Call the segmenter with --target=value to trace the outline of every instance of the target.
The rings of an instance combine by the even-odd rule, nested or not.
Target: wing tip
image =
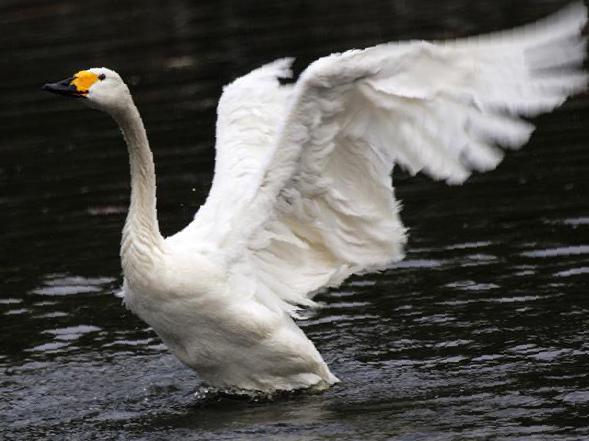
[[[588,17],[588,10],[583,1],[574,1],[561,9],[536,22],[526,26],[522,29],[528,29],[531,33],[538,32],[542,34],[546,32],[563,36],[554,38],[571,37],[581,34],[587,23]]]
[[[579,0],[571,3],[566,6],[529,26],[529,30],[533,32],[535,30],[543,33],[550,30],[557,33],[563,32],[566,35],[571,36],[580,34],[587,23],[588,17],[588,10],[583,0]],[[528,27],[524,25],[524,29]]]
[[[504,43],[512,44],[515,37],[521,38],[520,44],[527,46],[543,45],[551,41],[574,37],[580,35],[587,24],[588,18],[588,9],[583,0],[575,1],[552,13],[536,21],[513,28],[495,31],[478,35],[474,35],[456,40],[445,40],[435,42],[440,45],[449,45],[468,48],[491,42],[498,44]]]
[[[588,9],[583,0],[578,0],[571,3],[560,10],[553,15],[554,19],[558,20],[567,21],[578,21],[581,26],[583,26],[587,23],[588,15]]]

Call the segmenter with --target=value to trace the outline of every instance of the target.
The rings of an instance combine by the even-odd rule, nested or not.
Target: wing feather
[[[217,108],[216,149],[214,177],[210,192],[205,203],[196,213],[194,221],[183,230],[168,239],[169,241],[213,249],[222,247],[230,232],[236,229],[235,224],[240,219],[235,215],[247,207],[248,202],[255,193],[262,168],[271,153],[271,147],[274,142],[279,124],[292,90],[292,86],[279,84],[278,78],[288,78],[292,75],[290,68],[293,58],[284,58],[265,65],[225,86]]]
[[[224,206],[229,212],[217,217],[233,219],[231,227],[224,231],[224,252],[232,256],[229,270],[238,285],[246,274],[249,278],[248,291],[266,305],[295,314],[298,305],[313,305],[312,295],[323,287],[337,285],[352,273],[385,268],[402,257],[406,238],[390,176],[395,163],[414,174],[420,172],[453,184],[463,183],[473,171],[486,171],[495,168],[503,157],[503,148],[517,148],[527,142],[535,127],[520,116],[531,116],[554,109],[587,85],[587,75],[580,69],[585,56],[585,40],[580,34],[587,18],[587,8],[581,3],[576,4],[538,23],[507,32],[455,41],[429,43],[420,41],[388,44],[328,56],[311,64],[298,80],[287,101],[283,102],[283,113],[261,166],[248,174],[248,194],[241,192],[239,203],[232,199]],[[219,182],[219,188],[235,183]]]

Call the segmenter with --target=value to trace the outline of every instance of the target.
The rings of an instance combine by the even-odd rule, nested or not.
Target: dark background
[[[357,277],[320,298],[327,305],[302,325],[343,383],[323,395],[290,397],[258,404],[207,394],[194,374],[175,361],[144,324],[126,312],[114,294],[121,281],[117,247],[128,201],[128,158],[117,126],[105,115],[40,91],[42,83],[62,79],[85,67],[104,66],[117,70],[129,84],[146,125],[156,160],[160,222],[163,234],[171,234],[188,222],[208,193],[213,171],[215,107],[223,84],[272,59],[295,55],[297,72],[320,55],[394,40],[455,38],[520,25],[552,13],[568,2],[552,0],[484,1],[431,0],[349,1],[62,1],[4,0],[0,6],[0,381],[0,432],[4,439],[251,439],[457,439],[579,439],[589,436],[588,320],[589,242],[588,172],[589,104],[586,94],[571,100],[560,110],[535,120],[538,130],[526,149],[511,153],[497,171],[473,177],[464,187],[453,187],[400,173],[395,176],[398,195],[404,202],[403,218],[411,233],[408,259],[386,273]]]

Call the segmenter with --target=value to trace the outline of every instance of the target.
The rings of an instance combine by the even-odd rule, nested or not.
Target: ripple
[[[402,269],[409,268],[436,268],[441,266],[444,262],[440,260],[426,259],[407,259],[395,264],[392,268]]]
[[[85,334],[86,334],[103,330],[98,327],[90,325],[78,325],[76,326],[66,327],[43,331],[43,333],[50,334],[54,335],[56,339],[69,341],[78,339]]]
[[[525,296],[502,297],[498,298],[492,298],[486,299],[486,301],[498,303],[508,303],[527,302],[539,300],[542,297],[538,296],[527,296],[523,295]]]
[[[164,61],[165,66],[170,69],[181,69],[193,66],[196,62],[195,57],[189,56],[183,56],[179,57],[170,57]]]
[[[427,361],[422,365],[426,368],[432,368],[436,367],[440,365],[451,364],[456,364],[468,360],[468,357],[459,355],[455,356],[435,358]]]
[[[59,318],[68,316],[68,314],[62,311],[52,311],[54,312],[49,312],[41,314],[36,315],[33,317],[37,319],[50,318]]]
[[[156,340],[153,338],[147,338],[145,339],[139,339],[135,340],[125,339],[118,339],[111,342],[103,345],[104,347],[123,346],[133,346],[131,347],[140,346],[148,346]]]
[[[506,349],[510,352],[522,354],[537,353],[540,349],[534,344],[521,344],[523,345],[519,345]]]
[[[63,342],[51,342],[32,347],[34,348],[25,349],[25,351],[32,352],[54,352],[69,345],[69,343]]]
[[[87,209],[87,213],[93,216],[104,216],[116,214],[122,214],[127,212],[128,208],[125,206],[101,206],[99,207],[93,207]]]
[[[577,217],[575,218],[568,218],[563,220],[562,223],[568,225],[576,226],[583,225],[589,225],[589,217]]]
[[[349,309],[365,307],[371,304],[368,302],[340,302],[336,303],[330,303],[329,305],[329,309]]]
[[[476,249],[486,247],[492,245],[492,242],[488,241],[476,241],[474,242],[466,242],[454,244],[445,247],[446,250],[467,249],[471,249],[475,248]]]
[[[438,343],[434,345],[434,347],[439,348],[450,348],[468,345],[474,342],[472,341],[474,340],[468,340],[458,339],[460,340],[447,341]]]
[[[556,257],[589,254],[589,245],[580,245],[578,246],[570,246],[547,249],[534,250],[530,251],[522,252],[521,255],[525,257]]]
[[[554,274],[557,277],[568,277],[585,274],[589,274],[589,267],[581,267],[579,268],[575,268],[558,272]]]
[[[308,319],[299,323],[300,327],[305,327],[311,325],[315,325],[331,323],[337,323],[344,322],[344,323],[360,321],[371,320],[377,320],[383,318],[377,315],[365,314],[355,314],[353,315],[330,315],[322,317],[315,319]]]
[[[4,312],[4,315],[18,315],[23,314],[27,312],[30,312],[30,310],[25,308],[21,308],[19,309],[15,309]]]
[[[13,304],[17,304],[22,302],[22,299],[12,298],[3,298],[5,299],[0,299],[0,305],[2,304],[6,305]]]
[[[415,319],[415,322],[420,323],[434,323],[439,324],[451,322],[455,321],[456,319],[455,317],[445,314],[435,314],[433,315],[423,316]]]
[[[103,291],[104,285],[112,283],[117,279],[107,277],[87,278],[79,276],[50,275],[41,287],[36,288],[30,292],[34,294],[52,296],[62,296],[95,293]]]
[[[39,307],[47,306],[51,306],[59,304],[59,301],[47,300],[43,300],[45,301],[36,302],[35,301],[34,306]]]
[[[499,360],[504,358],[505,356],[504,355],[496,354],[492,354],[488,355],[483,355],[472,359],[473,362],[483,362]]]
[[[478,283],[474,281],[470,280],[465,280],[463,281],[457,281],[448,283],[444,285],[445,287],[452,288],[464,291],[486,291],[500,288],[500,286],[496,284],[492,283]]]
[[[541,361],[554,361],[564,356],[578,355],[573,351],[569,349],[561,349],[552,348],[548,349],[543,349],[536,353],[532,355],[532,358]]]
[[[331,297],[340,298],[344,298],[348,297],[357,296],[358,292],[351,290],[340,290],[336,291],[332,291],[327,294]],[[356,285],[359,286],[361,285]]]
[[[531,276],[536,274],[536,271],[534,270],[522,270],[520,271],[516,271],[516,272],[512,274],[517,277],[522,277]]]
[[[347,283],[348,286],[356,286],[361,287],[374,286],[376,283],[376,281],[372,280],[363,280],[357,279],[359,280],[353,280]]]
[[[589,404],[589,390],[578,391],[572,392],[560,397],[561,400],[567,403],[578,405],[584,405]]]

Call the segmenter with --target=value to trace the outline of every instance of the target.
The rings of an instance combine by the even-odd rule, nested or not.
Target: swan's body
[[[280,60],[250,73],[225,88],[218,110],[215,176],[209,197],[187,228],[164,240],[157,224],[154,165],[144,128],[127,87],[116,73],[102,67],[80,72],[73,79],[45,87],[59,93],[86,97],[88,103],[111,114],[122,128],[130,154],[132,195],[121,247],[126,305],[154,329],[173,353],[211,385],[269,392],[310,387],[327,387],[337,381],[316,349],[291,318],[300,306],[313,306],[312,295],[323,287],[336,286],[353,273],[385,268],[402,258],[406,232],[400,221],[389,174],[396,163],[413,173],[421,171],[450,183],[462,183],[473,170],[484,171],[495,168],[503,154],[494,144],[516,148],[526,143],[534,127],[518,117],[552,110],[586,85],[587,77],[580,69],[585,55],[584,39],[579,34],[586,21],[586,7],[577,4],[543,22],[511,32],[466,40],[440,43],[408,42],[331,55],[312,64],[293,85],[280,85],[277,78],[289,76],[290,59]]]

